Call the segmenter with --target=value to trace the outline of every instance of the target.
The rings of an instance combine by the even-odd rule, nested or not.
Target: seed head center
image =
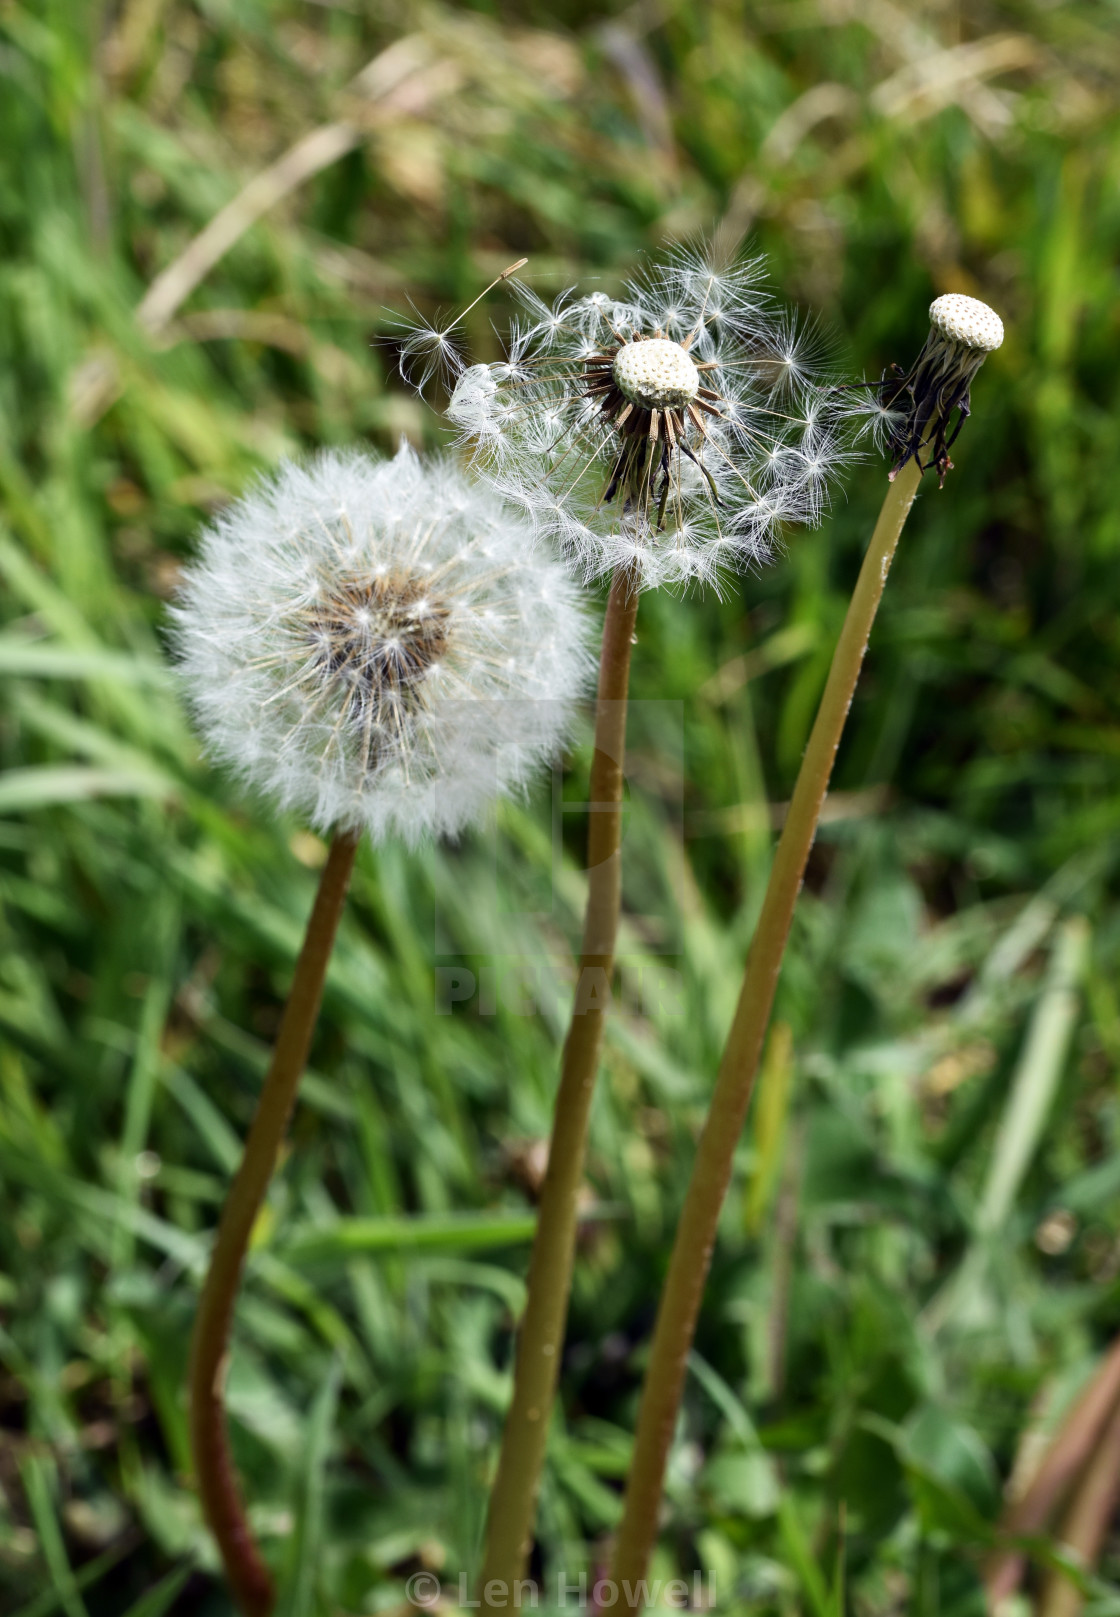
[[[618,351],[613,362],[613,378],[619,390],[627,399],[641,408],[651,410],[682,409],[697,397],[700,381],[698,369],[681,344],[666,339],[657,338],[626,343]]]
[[[449,608],[432,598],[428,581],[391,575],[339,585],[317,606],[312,633],[319,652],[318,665],[358,693],[361,702],[380,708],[384,702],[406,697],[447,651]]]

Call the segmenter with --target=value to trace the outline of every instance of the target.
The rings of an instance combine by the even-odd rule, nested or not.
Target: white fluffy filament
[[[589,672],[587,628],[574,587],[559,563],[534,550],[522,519],[444,460],[424,463],[405,445],[392,461],[357,453],[326,452],[306,466],[290,463],[224,514],[203,535],[199,559],[187,572],[174,618],[180,673],[209,750],[257,789],[304,813],[318,829],[366,829],[376,841],[393,833],[414,844],[430,833],[453,835],[481,816],[496,796],[518,789],[559,746]]]

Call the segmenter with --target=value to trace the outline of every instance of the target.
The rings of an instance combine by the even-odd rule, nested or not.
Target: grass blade
[[[977,1219],[979,1229],[987,1235],[1004,1225],[1039,1144],[1052,1106],[1077,1019],[1077,988],[1088,956],[1089,930],[1084,918],[1074,917],[1065,922],[1059,931],[1049,971],[1033,1015],[1021,1058],[1016,1070],[998,1132]]]
[[[61,1529],[55,1510],[45,1462],[36,1455],[28,1455],[21,1464],[21,1475],[28,1504],[53,1588],[67,1617],[90,1617],[81,1596],[68,1560]]]
[[[174,789],[170,780],[154,772],[150,774],[78,765],[46,765],[8,770],[0,779],[0,813],[11,814],[35,810],[55,804],[79,802],[100,797],[169,797]]]
[[[280,1606],[280,1617],[313,1617],[315,1609],[316,1575],[319,1567],[324,1520],[325,1474],[341,1379],[341,1360],[336,1357],[312,1409],[307,1429],[303,1464],[300,1472],[295,1525],[285,1583],[285,1593]]]
[[[405,1250],[427,1250],[468,1251],[530,1242],[537,1222],[534,1213],[504,1211],[408,1217],[344,1218],[328,1228],[296,1236],[281,1254],[286,1262],[299,1266],[341,1261],[360,1254]]]
[[[188,1564],[175,1569],[128,1607],[122,1617],[162,1617],[171,1608],[191,1574],[192,1569]]]

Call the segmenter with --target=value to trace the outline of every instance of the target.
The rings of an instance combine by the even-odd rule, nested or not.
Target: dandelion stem
[[[1102,1433],[1113,1410],[1120,1407],[1120,1340],[1118,1336],[1054,1437],[1028,1487],[1005,1513],[1000,1525],[1007,1538],[1039,1533],[1079,1472],[1083,1470],[1100,1441]],[[1018,1590],[1026,1568],[1026,1555],[1017,1549],[1000,1549],[989,1561],[984,1578],[989,1607],[993,1610]]]
[[[250,1528],[236,1479],[225,1417],[224,1386],[233,1314],[249,1239],[273,1173],[305,1064],[321,1001],[323,985],[355,857],[359,834],[347,832],[336,836],[323,871],[273,1053],[240,1164],[225,1203],[199,1303],[192,1340],[189,1379],[191,1449],[205,1517],[218,1544],[234,1599],[246,1617],[269,1617],[275,1602],[275,1590]]]
[[[518,1339],[513,1392],[491,1499],[481,1591],[484,1612],[509,1605],[514,1582],[523,1577],[531,1544],[536,1502],[567,1316],[589,1118],[613,966],[621,896],[621,824],[627,693],[632,642],[638,603],[636,582],[625,569],[614,575],[604,621],[590,784],[587,905],[573,1012],[564,1049],[548,1159],[528,1280],[527,1299]],[[508,1592],[490,1605],[485,1592],[494,1585]]]
[[[1062,1546],[1085,1573],[1094,1570],[1120,1498],[1120,1405],[1113,1411],[1084,1472],[1057,1537]],[[1077,1617],[1085,1603],[1085,1596],[1076,1585],[1059,1570],[1053,1568],[1046,1577],[1036,1609],[1038,1617]]]
[[[851,599],[775,856],[735,1013],[697,1153],[661,1297],[642,1399],[612,1577],[622,1592],[618,1610],[639,1610],[638,1583],[645,1576],[656,1539],[664,1472],[674,1432],[688,1360],[736,1148],[746,1116],[794,910],[840,740],[891,561],[919,484],[920,470],[912,458],[890,484]]]

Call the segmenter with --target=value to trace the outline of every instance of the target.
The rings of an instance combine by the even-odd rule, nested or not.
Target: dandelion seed
[[[585,619],[563,567],[534,550],[522,519],[445,462],[423,463],[405,446],[390,462],[359,453],[327,453],[303,467],[291,463],[220,518],[203,536],[200,560],[188,571],[175,617],[180,670],[209,749],[255,787],[304,812],[319,830],[368,830],[376,841],[392,832],[414,844],[427,833],[454,834],[481,814],[496,795],[518,788],[560,742],[589,670]]]
[[[399,367],[402,375],[410,379],[421,393],[434,376],[449,384],[465,369],[454,334],[466,316],[488,292],[512,276],[529,261],[522,257],[502,271],[465,309],[446,325],[432,324],[420,317],[415,305],[410,302],[415,318],[398,322],[406,333],[400,344]]]
[[[537,531],[556,539],[579,574],[589,581],[627,565],[638,587],[717,581],[726,570],[742,570],[770,555],[780,523],[817,521],[838,470],[849,457],[838,427],[839,413],[815,379],[813,339],[771,308],[758,289],[760,265],[750,261],[720,271],[703,252],[683,250],[626,287],[618,300],[600,291],[581,297],[569,289],[549,306],[522,284],[513,283],[526,311],[511,335],[504,363],[460,368],[448,412],[484,476],[506,499],[521,506]]]

